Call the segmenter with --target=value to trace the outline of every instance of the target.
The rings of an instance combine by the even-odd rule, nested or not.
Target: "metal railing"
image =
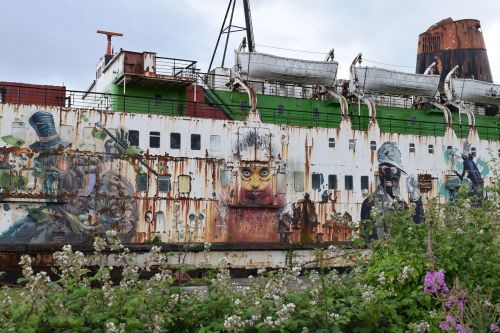
[[[188,78],[192,79],[196,79],[198,70],[196,67],[197,62],[195,61],[183,59],[163,57],[156,57],[156,74],[174,77]]]
[[[195,102],[182,100],[104,93],[91,93],[74,90],[66,90],[62,105],[53,105],[71,108],[80,108],[116,112],[147,113],[174,116],[182,116],[212,118],[229,118],[220,110],[224,108],[231,118],[235,120],[245,120],[250,109],[247,103],[236,104],[228,100],[216,99]],[[276,107],[257,106],[263,122],[297,126],[314,127],[337,128],[341,121],[340,109],[331,108],[327,110],[315,108],[311,110],[285,108],[280,105]],[[443,116],[443,122],[378,116],[377,120],[381,131],[408,134],[442,136],[446,130]],[[45,100],[61,96],[61,89],[39,88],[19,86],[17,93],[23,95],[25,100]],[[483,139],[500,141],[500,129],[498,117],[492,117],[492,126],[476,126],[479,136]],[[351,111],[350,116],[353,130],[367,130],[371,117]],[[454,123],[453,128],[459,137],[466,137],[469,131],[469,126],[465,124]],[[10,98],[6,95],[16,85],[0,85],[0,89],[4,91],[4,102]]]

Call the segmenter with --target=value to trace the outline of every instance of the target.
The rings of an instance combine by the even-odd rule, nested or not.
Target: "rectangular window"
[[[349,150],[355,150],[356,146],[356,139],[349,139]]]
[[[157,184],[159,193],[160,192],[170,192],[171,190],[171,175],[159,175],[158,178],[158,182]]]
[[[328,189],[332,190],[336,190],[338,187],[337,175],[329,175],[328,178]]]
[[[312,188],[315,190],[320,190],[322,181],[321,181],[323,177],[322,178],[322,174],[318,173],[313,173],[312,176]]]
[[[150,134],[150,140],[149,144],[150,148],[160,148],[160,132],[155,131],[151,131]]]
[[[170,136],[170,148],[173,149],[180,149],[181,145],[181,137],[180,133],[171,133]]]
[[[162,95],[160,94],[155,94],[155,105],[161,105],[162,99]]]
[[[132,146],[139,146],[139,131],[137,130],[129,130],[128,133],[128,137],[129,145]]]
[[[370,141],[370,150],[372,151],[376,151],[377,149],[377,145],[376,141]]]
[[[475,147],[471,147],[471,154],[476,154],[476,148]]]
[[[185,194],[186,194],[190,193],[191,189],[191,177],[187,175],[180,175],[179,177],[178,175],[178,180],[179,192]]]
[[[201,135],[197,134],[191,134],[191,150],[200,150],[201,148]]]
[[[345,178],[345,190],[353,190],[353,176],[351,175],[346,175]]]
[[[335,138],[330,138],[329,137],[328,142],[330,148],[334,148],[335,146]]]
[[[429,154],[433,154],[434,152],[434,146],[432,145],[428,145],[428,152]]]
[[[409,151],[410,153],[414,153],[415,151],[415,145],[414,143],[410,143],[409,146]]]
[[[447,146],[447,150],[451,152],[453,150],[452,146]]]
[[[136,187],[138,191],[142,191],[144,192],[148,191],[149,185],[149,181],[147,173],[138,173],[136,176]]]
[[[286,173],[277,172],[277,194],[284,194],[286,193],[287,181],[287,177]]]
[[[221,144],[220,137],[219,135],[211,135],[210,138],[210,151],[215,152],[220,152],[221,148]]]
[[[278,105],[277,107],[277,111],[278,115],[282,115],[284,112],[284,105]]]
[[[0,103],[6,103],[6,101],[5,97],[6,93],[4,89],[0,89]]]
[[[361,176],[361,190],[368,190],[369,188],[369,177],[367,176]]]
[[[299,171],[295,171],[294,174],[294,190],[297,192],[303,192],[304,190],[304,172]]]

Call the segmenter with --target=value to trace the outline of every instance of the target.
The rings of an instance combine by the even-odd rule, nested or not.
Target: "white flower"
[[[384,271],[383,273],[382,271],[379,275],[378,280],[379,283],[381,284],[385,284],[386,280]]]
[[[264,274],[266,271],[266,269],[264,268],[260,268],[259,270],[258,268],[257,274],[260,275]]]
[[[483,235],[484,233],[483,229],[482,228],[479,232],[480,235]]]
[[[234,302],[235,305],[237,306],[241,304],[241,301],[238,299],[237,298]]]

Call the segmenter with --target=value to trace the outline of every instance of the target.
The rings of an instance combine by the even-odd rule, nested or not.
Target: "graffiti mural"
[[[134,198],[135,189],[131,183],[114,170],[106,170],[105,164],[102,159],[90,156],[84,156],[62,150],[70,144],[61,140],[56,130],[53,115],[48,112],[38,111],[29,118],[29,124],[36,132],[38,140],[29,146],[31,150],[35,152],[33,174],[41,185],[41,196],[38,201],[44,203],[28,208],[26,216],[18,220],[0,236],[0,243],[42,243],[85,242],[91,237],[109,230],[115,230],[126,241],[130,241],[135,234],[138,217],[137,205]]]
[[[387,226],[383,224],[383,216],[385,213],[408,208],[408,204],[401,198],[400,187],[400,180],[403,173],[406,174],[401,163],[401,153],[395,143],[391,142],[384,142],[377,151],[378,169],[377,185],[374,193],[372,193],[363,201],[361,211],[361,220],[365,227],[364,233],[364,237],[368,239],[384,239]],[[413,219],[415,223],[421,223],[424,218],[424,211],[422,199],[419,191],[417,179],[414,175],[409,175],[406,180],[407,189],[410,196],[410,201],[415,204],[415,211]],[[367,222],[370,218],[373,218],[375,225],[370,229],[366,228]]]
[[[285,199],[285,194],[277,191],[277,180],[278,176],[276,150],[272,143],[271,136],[265,129],[251,128],[239,128],[238,139],[233,148],[234,182],[231,189],[226,190],[218,206],[218,232],[216,237],[233,242],[280,242],[280,231],[284,228],[283,223],[279,223],[279,216],[284,207]]]
[[[482,177],[482,173],[474,160],[476,154],[472,149],[470,142],[464,142],[463,149],[460,154],[455,153],[453,157],[458,159],[457,157],[461,158],[461,163],[454,163],[454,176],[449,176],[444,185],[449,204],[453,205],[458,193],[458,191],[462,185],[466,186],[468,189],[468,195],[480,198],[483,196],[483,192],[484,182]],[[484,164],[487,168],[487,165],[482,160],[478,159],[478,163]],[[463,169],[460,173],[457,169],[461,167]],[[449,150],[445,153],[450,154]],[[482,167],[483,171],[486,168]]]

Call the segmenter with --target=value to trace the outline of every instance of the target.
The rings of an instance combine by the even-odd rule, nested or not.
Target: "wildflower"
[[[382,271],[379,275],[378,280],[379,283],[381,284],[385,284],[386,280],[384,271],[383,273]]]
[[[451,328],[448,322],[442,322],[439,324],[439,328],[443,330],[444,331],[450,331],[451,329]]]
[[[227,330],[234,330],[243,326],[243,323],[240,316],[236,315],[232,315],[234,316],[227,317],[225,318],[224,323],[224,328]]]
[[[449,290],[444,279],[444,273],[442,272],[427,272],[425,277],[424,284],[424,293],[429,294],[429,293],[436,294],[439,292],[447,293]]]
[[[500,329],[499,327],[496,323],[492,323],[490,326],[490,331],[494,333],[500,333]]]
[[[259,270],[258,268],[257,274],[260,275],[264,274],[266,271],[266,269],[264,268],[260,268]]]
[[[237,298],[234,302],[235,305],[237,306],[241,304],[241,301],[238,299]]]
[[[413,323],[409,324],[408,327],[412,333],[424,333],[429,331],[430,329],[430,325],[428,322],[424,321],[419,321],[421,322]]]

